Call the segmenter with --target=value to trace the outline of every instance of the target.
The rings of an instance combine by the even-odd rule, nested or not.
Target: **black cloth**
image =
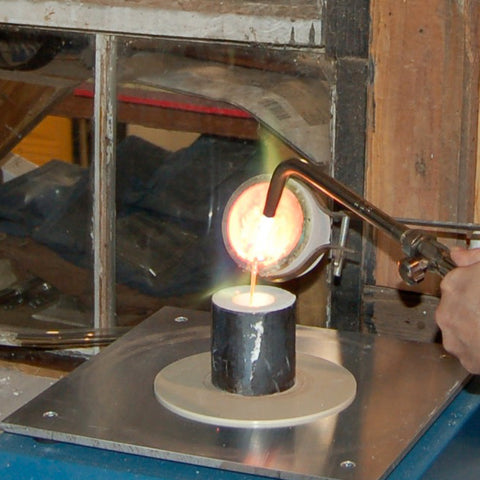
[[[224,208],[234,190],[242,183],[253,176],[263,172],[260,145],[256,142],[204,135],[189,147],[176,152],[167,151],[135,136],[128,137],[117,146],[116,157],[116,258],[117,282],[126,284],[155,296],[174,296],[210,290],[214,285],[227,282],[239,271],[226,252],[222,238],[222,217]],[[86,268],[92,267],[92,213],[91,172],[75,165],[53,160],[43,166],[0,186],[0,230],[16,236],[29,236],[53,249],[69,261]]]

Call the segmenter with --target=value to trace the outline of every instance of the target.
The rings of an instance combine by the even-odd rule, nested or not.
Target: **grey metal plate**
[[[358,388],[356,400],[341,413],[317,420],[309,424],[286,428],[264,429],[228,428],[194,422],[178,416],[161,406],[155,399],[153,385],[155,376],[163,367],[180,358],[209,349],[210,331],[210,314],[167,307],[161,310],[117,341],[4,420],[0,427],[9,432],[224,469],[290,479],[308,478],[319,479],[379,479],[385,477],[459,390],[468,376],[456,360],[445,354],[440,345],[405,342],[375,336],[306,327],[297,327],[297,351],[318,356],[342,365],[354,374]],[[187,317],[189,321],[180,321],[179,317]]]

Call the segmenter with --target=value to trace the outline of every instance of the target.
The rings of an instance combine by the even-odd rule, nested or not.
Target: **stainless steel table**
[[[7,431],[49,440],[53,440],[184,463],[219,470],[289,479],[384,479],[461,389],[468,376],[456,360],[447,355],[439,345],[405,342],[376,336],[299,326],[297,330],[297,351],[322,357],[342,365],[355,375],[358,389],[355,401],[343,412],[307,424],[289,428],[257,429],[228,428],[198,423],[183,418],[163,408],[154,397],[153,380],[162,367],[184,356],[209,350],[210,336],[210,314],[173,308],[164,308],[3,421],[2,428]]]

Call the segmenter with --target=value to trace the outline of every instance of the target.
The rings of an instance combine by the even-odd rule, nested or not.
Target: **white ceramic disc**
[[[350,405],[356,395],[356,382],[354,377],[348,370],[341,366],[316,356],[297,353],[296,380],[295,385],[284,392],[261,396],[245,396],[231,393],[215,388],[211,382],[210,352],[205,352],[181,359],[162,369],[157,375],[154,382],[155,395],[161,404],[175,413],[192,420],[220,426],[243,427],[283,427],[303,424],[341,411]]]

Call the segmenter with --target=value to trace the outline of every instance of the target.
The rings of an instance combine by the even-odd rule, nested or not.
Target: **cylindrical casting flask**
[[[291,293],[278,287],[258,285],[251,299],[249,285],[226,288],[215,293],[212,298],[212,321],[211,368],[212,383],[218,388],[233,393],[249,396],[265,395],[285,391],[294,385],[295,379],[295,309],[296,297]]]

